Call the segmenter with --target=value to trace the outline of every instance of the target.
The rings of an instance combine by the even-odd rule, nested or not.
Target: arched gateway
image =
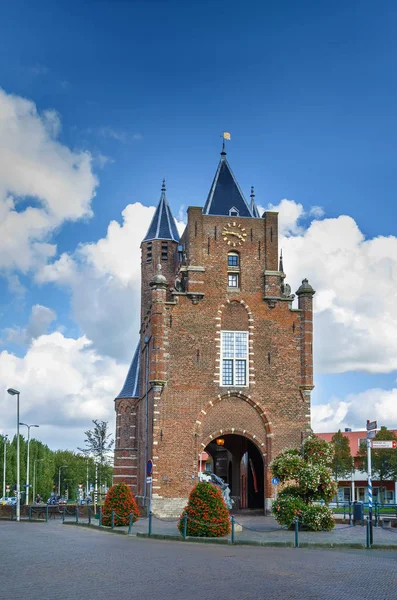
[[[305,279],[298,291],[298,308],[291,307],[294,297],[285,281],[282,259],[278,260],[278,215],[272,211],[259,216],[252,189],[250,203],[246,202],[223,152],[204,208],[189,207],[186,230],[180,239],[167,199],[163,183],[160,201],[142,245],[141,329],[139,342],[123,388],[115,402],[116,414],[115,482],[126,481],[141,505],[163,516],[179,515],[205,461],[210,468],[230,484],[232,495],[240,508],[269,509],[272,496],[269,465],[273,457],[286,447],[297,447],[310,427],[310,393],[313,387],[312,368],[312,299],[314,291]],[[147,460],[153,462],[153,474],[147,475]]]

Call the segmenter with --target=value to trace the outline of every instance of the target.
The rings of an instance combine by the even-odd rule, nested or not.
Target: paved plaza
[[[7,597],[17,600],[53,600],[57,598],[72,600],[79,598],[100,600],[137,599],[186,600],[219,598],[244,600],[279,599],[332,600],[395,599],[397,595],[397,551],[323,550],[214,545],[143,539],[133,536],[117,535],[92,528],[66,526],[57,521],[39,523],[0,521],[0,544],[2,550],[0,568],[1,589]]]

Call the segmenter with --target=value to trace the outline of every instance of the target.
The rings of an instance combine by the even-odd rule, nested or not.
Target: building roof
[[[123,387],[120,393],[117,398],[139,398],[140,380],[140,344],[138,343],[137,347],[135,352]]]
[[[166,193],[165,181],[163,181],[160,199],[148,230],[143,242],[154,240],[172,240],[178,242],[180,238],[177,229],[171,210],[166,197]]]
[[[364,431],[357,431],[341,432],[343,436],[348,438],[349,441],[351,454],[353,457],[356,456],[360,448],[360,439],[366,439],[367,431],[363,430]],[[325,441],[330,442],[335,434],[336,432],[330,433],[315,433],[315,435]],[[397,430],[389,430],[397,434]]]
[[[254,201],[251,204],[251,208],[245,199],[226,158],[226,153],[223,149],[221,157],[205,206],[202,213],[207,215],[228,216],[232,216],[231,211],[236,210],[239,217],[260,217]]]

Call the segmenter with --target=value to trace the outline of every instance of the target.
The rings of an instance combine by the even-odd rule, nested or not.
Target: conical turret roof
[[[245,199],[234,175],[226,158],[226,153],[223,148],[221,158],[202,214],[210,215],[225,216],[257,217],[258,213],[256,206],[251,208]]]
[[[163,182],[160,199],[154,215],[146,235],[142,242],[154,240],[172,240],[178,242],[180,238],[177,229],[171,210],[166,197],[166,193],[165,180]]]

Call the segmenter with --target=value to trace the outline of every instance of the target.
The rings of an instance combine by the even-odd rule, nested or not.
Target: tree
[[[381,504],[384,500],[384,481],[397,481],[397,449],[371,449],[371,463],[372,479],[381,482],[380,497]],[[373,440],[386,441],[397,441],[397,437],[394,433],[383,426],[378,432]],[[366,447],[361,447],[357,455],[360,463],[360,470],[364,472],[368,471],[367,451]]]
[[[329,507],[314,503],[320,501],[329,502],[336,493],[336,484],[333,479],[331,467],[334,453],[333,445],[322,440],[315,435],[305,440],[303,447],[303,457],[299,450],[293,449],[287,450],[279,454],[273,461],[271,466],[273,475],[279,479],[282,484],[288,484],[280,492],[277,499],[273,504],[272,510],[277,521],[282,525],[291,526],[296,518],[307,528],[315,531],[332,529],[335,525],[333,515]]]
[[[178,524],[178,529],[182,534],[184,530],[184,518],[187,514],[187,535],[201,537],[221,537],[227,535],[230,531],[230,521],[229,512],[225,504],[220,488],[208,482],[199,482],[192,490],[189,496],[188,503],[183,511]]]
[[[84,441],[86,448],[82,449],[78,449],[89,456],[89,455],[93,456],[99,466],[99,487],[101,491],[101,483],[103,479],[105,467],[109,465],[110,460],[109,455],[114,443],[114,439],[111,438],[111,434],[108,431],[108,421],[103,421],[93,420],[94,428],[90,430],[85,431],[85,435],[86,437]]]
[[[332,438],[331,442],[334,448],[334,456],[331,467],[336,483],[341,479],[350,477],[353,469],[353,459],[351,455],[350,446],[348,438],[342,434],[340,430],[337,431]],[[337,501],[338,503],[338,496]]]

